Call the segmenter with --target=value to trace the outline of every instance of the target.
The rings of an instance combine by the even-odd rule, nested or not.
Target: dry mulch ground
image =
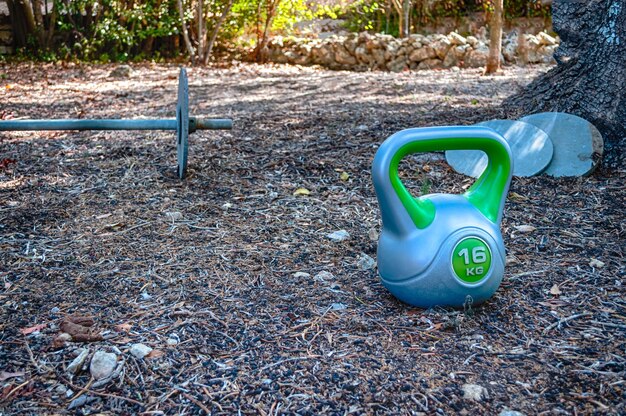
[[[624,297],[624,171],[598,172],[590,178],[514,178],[502,228],[509,261],[504,282],[491,301],[461,309],[420,310],[398,302],[383,288],[365,256],[375,257],[380,217],[368,169],[377,147],[388,135],[407,127],[473,123],[501,116],[497,107],[503,98],[547,68],[507,69],[502,76],[482,77],[478,70],[407,73],[347,73],[308,68],[241,65],[228,68],[194,69],[189,71],[192,114],[235,119],[232,132],[197,132],[191,136],[189,178],[178,181],[173,132],[18,132],[0,134],[0,414],[148,414],[497,414],[508,408],[528,414],[626,414],[626,305]],[[1,66],[0,118],[174,117],[178,68],[172,65],[136,66],[130,79],[110,79],[111,66],[64,67],[21,64]],[[452,171],[439,154],[411,157],[401,166],[405,181],[416,192],[460,192],[472,181]],[[94,381],[88,363],[96,351],[116,354],[117,366],[111,376]],[[145,359],[130,354],[130,346],[141,343],[154,349]],[[326,235],[337,230],[348,230],[350,239],[334,243]],[[86,363],[68,374],[68,366],[82,350]],[[299,187],[311,193],[294,195]],[[472,399],[467,385],[475,385]]]

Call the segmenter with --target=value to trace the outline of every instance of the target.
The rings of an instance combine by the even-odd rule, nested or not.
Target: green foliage
[[[98,2],[87,0],[71,0],[66,2],[56,1],[55,6],[59,11],[58,29],[73,43],[72,53],[83,59],[96,60],[101,62],[120,61],[126,61],[133,55],[140,53],[143,42],[150,38],[166,37],[178,34],[179,20],[175,1],[169,0],[151,0],[143,2],[116,0],[102,0]],[[68,52],[68,48],[64,48],[64,52]]]
[[[376,0],[357,0],[349,6],[346,15],[347,19],[346,26],[347,29],[354,32],[367,31],[379,31],[381,27],[381,22],[385,20],[390,20],[386,16],[386,9]],[[388,24],[381,30],[386,33],[390,33],[389,26]]]
[[[29,34],[22,54],[28,59],[37,59],[46,61],[82,59],[102,62],[125,61],[134,61],[146,59],[159,60],[176,57],[186,53],[182,33],[182,25],[176,0],[53,0],[53,6],[57,17],[51,49],[44,48],[34,34]],[[398,34],[398,14],[391,0],[339,0],[331,2],[325,0],[235,0],[218,33],[217,44],[225,45],[232,41],[254,47],[264,30],[273,1],[279,1],[269,28],[271,34],[290,35],[298,22],[319,18],[344,19],[348,30],[357,32],[364,31]],[[462,17],[474,12],[491,13],[493,0],[412,0],[411,21],[415,23],[436,25],[438,19],[449,17]],[[540,0],[504,0],[505,18],[524,17],[550,17],[550,6],[543,6]],[[202,0],[204,13],[202,17],[209,37],[212,33],[230,0]],[[198,45],[197,12],[198,0],[182,0],[184,17],[193,46]]]
[[[398,34],[398,18],[397,13],[390,0],[355,0],[342,15],[347,21],[346,26],[348,30],[356,32],[363,31],[370,31],[381,32],[396,35]],[[460,18],[476,12],[492,13],[493,9],[492,0],[412,0],[411,18],[413,22],[426,25],[436,25],[439,19],[446,18]],[[540,0],[504,0],[504,19],[512,19],[518,17],[550,17],[550,6],[544,6]]]

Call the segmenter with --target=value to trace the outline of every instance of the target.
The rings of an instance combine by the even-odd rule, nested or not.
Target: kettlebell
[[[372,175],[382,217],[382,225],[377,252],[379,274],[383,284],[394,296],[406,303],[423,308],[438,306],[462,307],[468,300],[476,305],[490,298],[499,286],[503,277],[505,264],[505,249],[500,229],[503,208],[513,172],[511,151],[505,139],[493,130],[485,127],[467,126],[446,127],[412,128],[393,134],[380,146],[373,161]],[[488,155],[488,166],[476,181],[463,195],[445,194],[431,194],[414,198],[400,180],[398,172],[400,161],[409,154],[448,150],[481,150]]]

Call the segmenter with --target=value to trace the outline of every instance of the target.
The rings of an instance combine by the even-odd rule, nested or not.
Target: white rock
[[[334,280],[335,278],[335,276],[331,273],[327,271],[322,271],[315,275],[314,279],[321,282],[325,282],[328,280]]]
[[[488,398],[488,391],[482,386],[474,384],[464,384],[462,387],[463,394],[463,398],[468,400],[481,401]]]
[[[181,212],[173,211],[175,212],[166,212],[165,215],[167,217],[172,221],[174,221],[182,219],[183,216]]]
[[[451,32],[448,36],[448,37],[453,45],[464,45],[467,43],[467,39],[464,37],[455,32]]]
[[[557,44],[557,40],[553,37],[544,32],[540,32],[537,36],[537,38],[540,42],[543,45],[550,46],[555,45]]]
[[[357,266],[360,270],[365,271],[373,269],[376,265],[376,262],[372,257],[362,252],[357,261]]]
[[[340,242],[345,240],[349,238],[350,234],[345,230],[339,230],[332,233],[328,234],[327,235],[328,238],[335,242]]]
[[[78,354],[71,363],[67,367],[66,371],[71,379],[77,372],[79,372],[85,362],[89,352],[89,350],[85,348],[81,348],[76,351]]]
[[[104,379],[112,374],[117,364],[117,356],[113,353],[109,353],[102,351],[96,351],[91,361],[90,366],[90,372],[93,378],[96,380]]]
[[[295,278],[307,278],[311,276],[309,273],[303,272],[297,272],[293,274],[294,279]]]
[[[140,343],[136,344],[133,344],[130,349],[130,353],[135,357],[138,359],[142,359],[152,351],[153,349],[150,347]]]
[[[432,59],[437,57],[437,54],[433,48],[427,46],[414,50],[409,56],[409,61],[414,62],[419,62],[423,61],[427,59]]]
[[[498,416],[525,416],[525,414],[518,411],[507,409],[505,408],[500,412]]]
[[[170,347],[175,347],[180,342],[176,339],[172,338],[168,338],[166,342],[166,344]]]

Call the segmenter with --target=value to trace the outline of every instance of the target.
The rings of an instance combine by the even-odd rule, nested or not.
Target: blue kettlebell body
[[[468,302],[479,303],[489,299],[500,285],[504,273],[505,251],[500,226],[503,205],[511,178],[512,162],[510,150],[505,140],[493,130],[482,127],[440,127],[408,129],[394,134],[381,145],[374,159],[372,170],[373,179],[380,206],[383,226],[379,241],[377,254],[379,274],[384,285],[397,298],[409,304],[425,308],[436,306],[462,306]],[[398,176],[398,165],[402,158],[411,153],[462,149],[474,149],[486,151],[490,163],[475,184],[463,195],[433,194],[415,198],[408,193]]]

